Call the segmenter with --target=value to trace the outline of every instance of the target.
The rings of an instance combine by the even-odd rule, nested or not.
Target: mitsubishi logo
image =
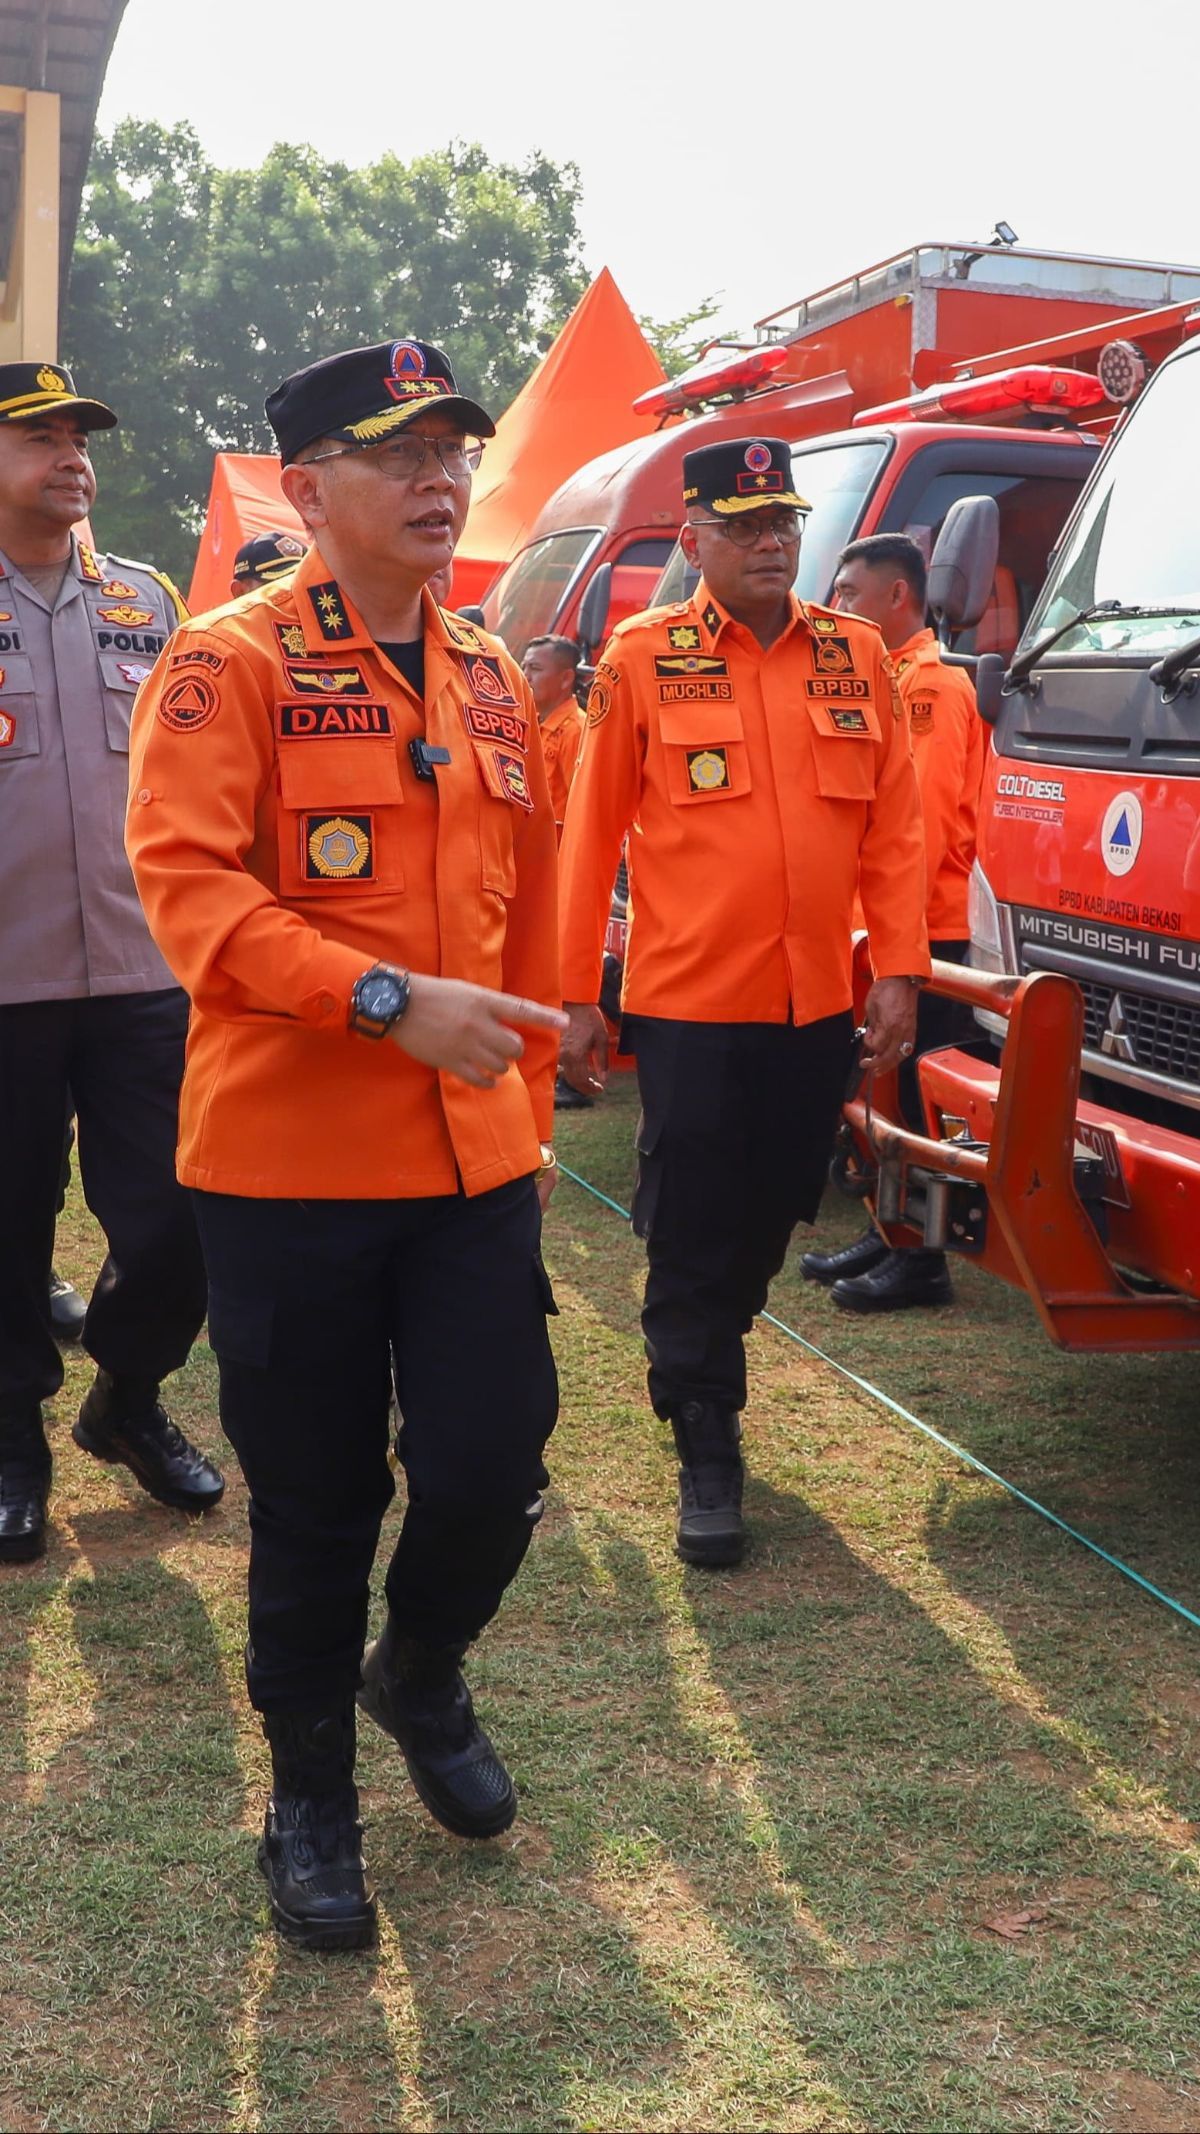
[[[1101,1040],[1101,1052],[1123,1063],[1136,1064],[1136,1051],[1132,1040],[1128,1033],[1123,1004],[1119,993],[1114,992]]]

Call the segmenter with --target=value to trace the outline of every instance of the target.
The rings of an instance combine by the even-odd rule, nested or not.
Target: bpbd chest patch
[[[828,675],[851,674],[854,668],[853,656],[848,639],[841,634],[830,634],[819,637],[813,647],[815,664],[819,672]]]
[[[517,712],[493,706],[485,706],[469,703],[462,706],[464,720],[469,733],[477,739],[504,743],[523,752],[527,748],[528,733],[526,720]]]
[[[489,706],[515,708],[517,700],[498,657],[483,653],[459,651],[452,655],[463,674],[472,697]]]

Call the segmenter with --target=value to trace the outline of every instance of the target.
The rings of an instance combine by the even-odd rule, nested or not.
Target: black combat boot
[[[64,1344],[71,1344],[78,1341],[82,1333],[88,1309],[87,1302],[69,1281],[52,1269],[49,1286],[49,1300],[51,1323],[56,1340]]]
[[[403,1635],[390,1617],[381,1635],[364,1653],[359,1706],[400,1745],[414,1786],[426,1809],[449,1831],[464,1838],[485,1839],[499,1835],[513,1823],[517,1804],[511,1779],[476,1718],[461,1668],[466,1644],[431,1646]]]
[[[739,1448],[741,1425],[736,1411],[711,1402],[695,1401],[682,1404],[671,1420],[680,1466],[677,1554],[687,1563],[709,1567],[727,1566],[742,1560],[745,1539],[742,1515],[743,1468]]]
[[[835,1280],[830,1290],[831,1299],[844,1310],[866,1313],[953,1304],[954,1296],[945,1254],[940,1251],[918,1248],[889,1250],[875,1267],[852,1278]]]
[[[354,1784],[355,1718],[353,1703],[348,1700],[331,1706],[262,1715],[262,1727],[272,1753],[273,1786],[257,1861],[267,1882],[272,1916],[278,1932],[288,1941],[312,1950],[352,1949],[374,1945],[377,1933],[376,1902],[366,1883],[357,1792]]]
[[[219,1469],[185,1438],[158,1401],[158,1384],[152,1380],[118,1377],[98,1368],[94,1384],[85,1399],[72,1432],[75,1443],[101,1461],[124,1464],[152,1497],[167,1505],[194,1513],[212,1509],[224,1495],[225,1483]]]
[[[806,1278],[828,1286],[842,1278],[851,1279],[867,1272],[876,1267],[888,1256],[890,1247],[872,1227],[850,1244],[832,1252],[807,1251],[800,1258],[800,1268]]]
[[[0,1407],[0,1563],[27,1562],[44,1555],[46,1547],[46,1509],[50,1486],[51,1458],[42,1423],[40,1404],[35,1400],[14,1403]]]

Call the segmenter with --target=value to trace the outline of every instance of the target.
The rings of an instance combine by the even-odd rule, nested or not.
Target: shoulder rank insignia
[[[674,651],[691,651],[700,649],[702,641],[699,629],[693,624],[669,626],[667,633],[668,643]]]
[[[102,575],[94,553],[88,546],[80,542],[78,548],[80,566],[83,577],[91,583],[101,583]]]
[[[351,637],[353,633],[339,588],[335,580],[309,586],[307,592],[317,626],[323,638],[331,642]]]
[[[710,633],[714,637],[718,634],[721,627],[722,618],[714,604],[710,602],[703,612],[702,619]]]

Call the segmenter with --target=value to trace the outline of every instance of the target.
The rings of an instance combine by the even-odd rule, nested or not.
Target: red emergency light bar
[[[765,385],[787,359],[787,348],[782,345],[765,345],[739,354],[723,362],[703,361],[664,384],[637,397],[632,404],[637,413],[663,415],[682,413],[723,395],[742,395]]]
[[[908,398],[860,411],[852,419],[852,426],[863,427],[886,421],[918,420],[939,415],[965,418],[980,415],[1002,415],[1019,408],[1034,412],[1065,412],[1106,405],[1109,397],[1095,375],[1074,369],[1045,366],[1025,366],[980,377],[935,385]]]

